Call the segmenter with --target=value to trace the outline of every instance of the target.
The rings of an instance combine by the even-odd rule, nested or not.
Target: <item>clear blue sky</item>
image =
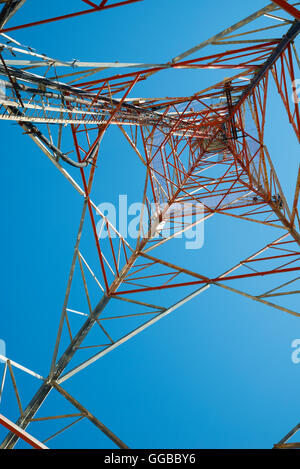
[[[260,304],[215,288],[209,290],[104,358],[66,386],[71,393],[132,448],[270,448],[300,420],[300,411],[297,407],[300,379],[300,366],[291,362],[291,342],[300,336],[299,319]],[[9,358],[46,376],[49,368],[69,271],[82,203],[68,183],[17,125],[1,121],[2,152],[1,243],[2,271],[0,339],[5,340]],[[16,32],[15,38],[45,54],[65,60],[101,61],[164,62],[264,6],[266,1],[220,1],[145,0],[134,5]],[[276,230],[245,222],[225,220],[221,217],[205,223],[205,245],[197,254],[182,252],[177,256],[203,274],[218,274],[280,235]],[[134,181],[140,174],[135,157],[120,134],[114,128],[106,134],[102,149],[103,164],[96,178],[97,203],[104,201],[114,202],[118,194],[128,193],[130,200],[135,201],[135,188],[123,176],[129,173]],[[282,104],[274,92],[270,96],[270,117],[267,129],[267,144],[283,186],[289,197],[294,189],[299,153],[294,135],[288,125]],[[171,81],[166,73],[158,74],[132,93],[157,96],[188,95],[218,80],[211,71],[202,79],[198,74],[178,72]],[[48,443],[54,448],[114,448],[113,444],[90,424],[86,421]],[[28,0],[10,24],[30,21],[69,10],[70,1],[49,3]],[[13,419],[18,417],[11,386],[0,404],[0,412]],[[21,398],[24,406],[33,395],[32,379],[16,372],[17,383],[21,385]],[[61,427],[56,421],[49,429],[33,425],[29,428],[34,435],[42,439]],[[44,415],[61,413],[56,396],[51,394]],[[114,179],[109,172],[113,161],[117,169]],[[172,304],[174,292],[166,294],[166,303]],[[67,413],[73,410],[60,401]],[[293,309],[299,307],[294,299]]]

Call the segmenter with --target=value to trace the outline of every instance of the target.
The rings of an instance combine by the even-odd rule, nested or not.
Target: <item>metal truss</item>
[[[8,28],[5,23],[24,2],[6,2],[0,17],[2,39],[0,71],[6,91],[0,95],[0,119],[16,121],[82,197],[82,211],[55,345],[48,377],[43,377],[4,357],[5,365],[1,388],[2,393],[8,370],[12,379],[20,413],[16,428],[24,431],[31,422],[56,419],[71,421],[60,432],[85,419],[89,420],[120,448],[128,448],[120,439],[62,387],[63,383],[92,365],[102,357],[210,288],[227,290],[299,318],[300,312],[289,308],[287,297],[299,294],[300,250],[299,216],[300,166],[292,203],[288,203],[264,140],[267,116],[267,99],[271,81],[277,90],[297,139],[300,141],[299,99],[290,104],[289,89],[295,89],[295,68],[300,65],[294,41],[300,30],[299,11],[296,3],[274,2],[234,25],[163,64],[63,62],[39,53],[7,36],[11,31],[131,3],[138,0],[119,2],[83,2],[90,6],[88,10]],[[231,217],[278,229],[283,234],[254,252],[246,252],[244,259],[233,264],[231,268],[211,275],[169,262],[164,255],[164,244],[212,216]],[[144,187],[140,197],[146,210],[139,215],[137,243],[132,244],[96,206],[93,187],[102,139],[110,126],[116,126],[137,156],[137,163],[144,168]],[[229,77],[189,96],[152,98],[132,97],[135,86],[166,69],[176,74],[177,69],[208,70],[225,70]],[[27,406],[23,409],[13,370],[14,365],[42,383]],[[35,417],[52,390],[64,398],[76,409],[76,413],[53,416]],[[87,311],[78,311],[69,301],[76,271],[80,274],[87,305]],[[171,288],[179,294],[184,286],[192,291],[169,306],[164,304],[163,293]],[[184,207],[195,216],[201,204],[203,212],[200,220],[183,219],[175,207]],[[1,448],[13,448],[21,434],[12,429],[3,442]],[[86,345],[86,338],[97,329],[99,339],[96,345]],[[62,135],[67,132],[71,135],[73,148],[64,148]],[[286,441],[298,430],[298,426],[283,439],[276,447],[287,447]],[[80,359],[80,350],[97,349],[85,359]],[[215,52],[205,56],[203,49],[207,46],[215,46]],[[73,325],[73,315],[82,317],[81,327]],[[97,302],[92,301],[90,290],[98,289]],[[258,291],[251,279],[260,279]],[[91,238],[95,247],[91,258]],[[201,54],[191,60],[190,54]],[[250,25],[252,29],[245,31],[244,27]],[[109,330],[113,322],[113,335]],[[287,12],[288,19],[282,17]]]
[[[299,430],[300,428],[300,424],[298,424],[283,438],[280,441],[280,442],[274,445],[274,449],[299,449],[300,447],[300,443],[298,442],[289,442],[289,440],[295,436]]]

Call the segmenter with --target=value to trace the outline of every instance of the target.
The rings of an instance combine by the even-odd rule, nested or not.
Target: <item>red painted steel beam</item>
[[[162,285],[153,287],[149,287],[137,289],[119,291],[115,293],[111,293],[110,296],[119,296],[121,295],[152,291],[157,290],[168,289],[180,287],[195,286],[201,284],[208,283],[213,284],[216,282],[221,282],[229,280],[244,279],[253,277],[270,275],[279,273],[283,273],[299,271],[300,267],[295,267],[293,268],[279,269],[275,269],[267,271],[264,271],[246,274],[237,275],[225,277],[220,277],[211,279],[207,278],[200,280],[188,282],[184,282],[170,285]]]
[[[1,424],[7,429],[12,432],[23,440],[31,446],[36,449],[49,449],[49,448],[14,423],[12,422],[1,414],[0,415],[0,424]]]
[[[80,168],[81,175],[85,192],[87,198],[88,208],[89,212],[94,236],[98,253],[100,264],[104,279],[106,290],[107,293],[109,291],[109,287],[104,264],[100,244],[98,237],[96,225],[91,202],[89,195],[88,184],[85,175],[84,171]],[[115,115],[120,109],[126,98],[129,94],[139,79],[139,73],[137,75],[128,88],[122,98],[118,104],[114,109],[111,114],[109,118],[101,128],[101,133],[96,141],[98,141],[105,132],[107,128],[110,124]],[[76,151],[79,162],[80,160],[80,151],[75,128],[72,124],[71,128]],[[112,252],[114,257],[113,245],[111,245]],[[95,165],[92,170],[95,171]]]
[[[105,3],[103,6],[95,7],[91,9],[85,10],[64,15],[46,19],[20,25],[8,28],[0,29],[0,33],[3,33],[21,29],[35,26],[66,19],[72,18],[77,16],[81,16],[89,13],[102,11],[108,9],[117,7],[141,1],[144,0],[124,0],[126,1],[121,1],[117,3],[106,5]]]
[[[297,19],[300,20],[300,11],[291,5],[286,2],[288,1],[282,0],[273,0],[273,3],[275,3],[288,13],[293,16]]]

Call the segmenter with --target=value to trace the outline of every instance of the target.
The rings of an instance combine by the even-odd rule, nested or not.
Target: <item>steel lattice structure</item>
[[[300,143],[300,114],[295,82],[300,63],[294,42],[300,30],[300,15],[296,2],[276,1],[164,64],[65,62],[47,56],[21,44],[11,37],[14,31],[115,7],[124,7],[139,0],[117,2],[108,0],[100,2],[78,1],[78,10],[59,16],[12,27],[7,22],[26,0],[5,1],[0,16],[1,33],[0,72],[5,84],[7,94],[0,96],[0,119],[16,122],[70,183],[82,199],[82,211],[49,375],[45,378],[4,357],[6,362],[1,388],[2,393],[7,371],[12,378],[21,413],[15,428],[6,422],[11,431],[2,443],[2,448],[12,448],[31,422],[39,420],[36,415],[42,405],[46,406],[49,391],[55,390],[75,407],[76,414],[60,415],[61,419],[76,418],[73,423],[86,418],[104,433],[120,448],[128,448],[124,443],[63,388],[63,384],[108,353],[211,287],[224,289],[298,317],[300,312],[291,310],[285,301],[288,296],[299,294],[300,252],[299,213],[300,167],[292,205],[288,203],[264,140],[267,111],[267,97],[271,84],[277,89],[296,138]],[[255,252],[245,253],[245,257],[214,277],[175,264],[164,258],[164,246],[169,240],[191,228],[191,219],[179,220],[174,209],[177,204],[183,204],[193,211],[202,204],[204,221],[217,214],[281,229],[282,235]],[[144,188],[140,196],[148,216],[147,229],[143,224],[141,215],[136,245],[131,244],[98,208],[93,198],[93,187],[101,141],[109,126],[117,127],[144,168]],[[206,70],[225,70],[228,77],[190,96],[171,98],[132,98],[136,85],[167,69],[175,73],[177,69]],[[88,307],[80,327],[74,332],[71,313],[77,313],[69,303],[76,268],[80,273]],[[26,408],[22,409],[12,367],[19,368],[41,382],[40,386]],[[84,360],[74,361],[94,327],[99,328],[99,342],[96,352]],[[170,288],[179,293],[181,287],[194,287],[193,292],[168,307],[160,303],[160,295]],[[263,294],[257,295],[248,289],[237,288],[235,281],[247,280],[259,278]],[[89,260],[81,247],[84,241],[85,226],[94,243],[93,261]],[[300,447],[300,443],[286,443],[299,428],[299,424],[276,447]],[[73,143],[73,157],[63,145],[65,132],[71,132]],[[124,306],[124,313],[104,316],[110,304]],[[95,305],[89,295],[90,282],[96,283],[100,293]],[[101,221],[101,230],[108,231],[105,240],[99,237],[97,216]],[[124,318],[138,318],[133,327],[131,321],[124,329]],[[205,46],[215,45],[215,53],[206,55]],[[109,330],[110,320],[114,321],[114,339]],[[292,88],[296,97],[291,105],[290,97]],[[174,235],[164,235],[171,225]],[[149,211],[152,203],[156,208],[154,215]],[[270,38],[269,33],[274,31],[276,37]],[[153,305],[153,292],[157,301]]]

